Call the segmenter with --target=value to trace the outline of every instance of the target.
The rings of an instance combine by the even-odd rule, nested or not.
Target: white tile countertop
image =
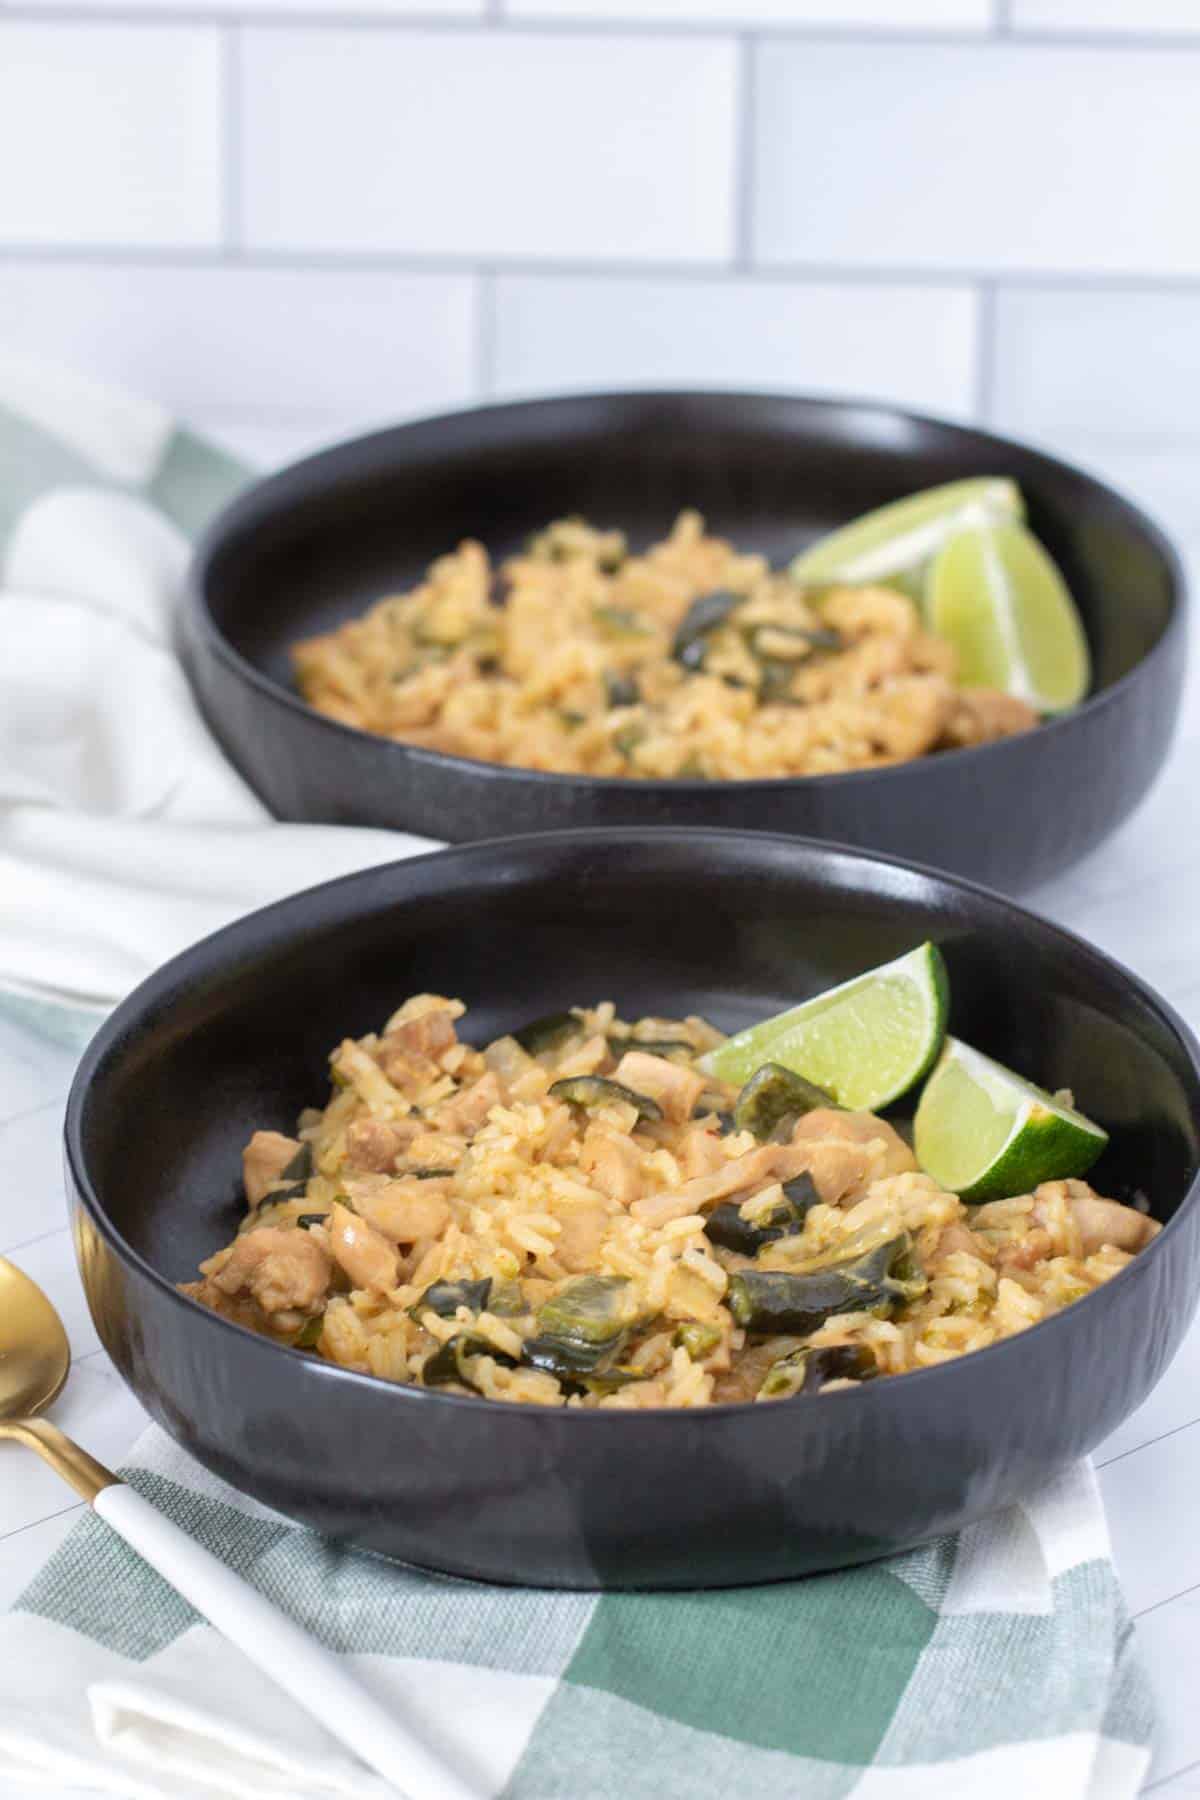
[[[1195,1703],[1195,1668],[1200,1652],[1200,1534],[1195,1530],[1196,1495],[1200,1488],[1200,1319],[1148,1402],[1095,1451],[1120,1575],[1158,1702],[1159,1732],[1147,1792],[1200,1796],[1200,1712]],[[75,1269],[60,1171],[60,1124],[75,1057],[0,1017],[0,1249],[42,1285],[65,1316],[75,1361],[69,1386],[51,1414],[101,1460],[119,1462],[145,1423],[145,1415],[98,1344]],[[1200,672],[1194,669],[1171,761],[1151,797],[1111,842],[1070,876],[1029,898],[1036,907],[1088,938],[1153,983],[1195,1028],[1200,1028],[1200,925],[1188,894],[1188,876],[1200,872],[1200,845],[1190,831],[1200,739]],[[69,1529],[82,1507],[34,1457],[5,1446],[0,1491],[0,1608],[8,1605]]]

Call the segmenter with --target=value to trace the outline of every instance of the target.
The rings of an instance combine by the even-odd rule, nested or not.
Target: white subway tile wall
[[[846,392],[993,424],[1058,448],[1128,484],[1200,547],[1192,499],[1200,469],[1200,211],[1192,200],[1200,157],[1200,0],[342,0],[0,0],[0,339],[141,389],[252,458],[272,462],[365,426],[496,396],[599,386],[699,385]]]

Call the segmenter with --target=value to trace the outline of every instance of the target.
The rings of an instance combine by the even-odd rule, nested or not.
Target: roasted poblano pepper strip
[[[296,1220],[297,1226],[303,1230],[310,1230],[315,1226],[326,1225],[329,1214],[325,1212],[313,1212],[300,1215]]]
[[[610,1034],[607,1039],[609,1050],[618,1059],[628,1051],[639,1051],[669,1060],[674,1056],[682,1054],[690,1058],[696,1055],[696,1049],[690,1041],[682,1039],[663,1039],[655,1040],[638,1038],[631,1035]]]
[[[810,1172],[804,1171],[783,1187],[783,1199],[753,1220],[744,1217],[739,1202],[726,1202],[713,1209],[705,1222],[704,1233],[713,1244],[746,1256],[754,1256],[763,1245],[784,1237],[797,1235],[802,1229],[808,1213],[821,1199]]]
[[[692,602],[677,629],[672,646],[672,657],[685,668],[695,672],[703,668],[709,645],[710,634],[726,622],[742,601],[742,597],[727,591],[718,590],[698,598]]]
[[[425,1313],[430,1311],[440,1317],[453,1318],[460,1306],[477,1313],[488,1309],[492,1283],[490,1277],[475,1281],[438,1281],[425,1290],[420,1299],[410,1310],[412,1316],[418,1320]]]
[[[318,1315],[306,1322],[300,1329],[292,1340],[292,1347],[303,1349],[314,1349],[319,1341],[323,1325],[323,1315]]]
[[[497,1317],[520,1317],[530,1310],[526,1302],[518,1281],[497,1281],[493,1280],[487,1304],[487,1310]]]
[[[767,1062],[754,1072],[739,1092],[733,1115],[736,1129],[749,1131],[762,1142],[777,1133],[786,1138],[797,1119],[805,1113],[836,1104],[828,1093],[800,1075],[778,1063]]]
[[[276,1178],[276,1183],[262,1198],[253,1210],[257,1212],[267,1207],[304,1197],[313,1168],[313,1156],[311,1143],[303,1143]]]
[[[611,670],[605,672],[604,679],[607,703],[611,708],[636,706],[640,701],[640,693],[636,677],[630,673],[620,673]]]
[[[408,1168],[403,1171],[404,1177],[422,1180],[450,1177],[456,1173],[452,1167],[430,1167]]]
[[[511,1034],[518,1044],[532,1057],[558,1048],[573,1036],[582,1034],[583,1026],[580,1020],[571,1012],[557,1012],[538,1018]]]
[[[597,1375],[612,1368],[638,1320],[627,1278],[617,1276],[585,1275],[571,1282],[538,1309],[535,1334],[524,1343],[524,1360],[534,1367],[564,1378]]]
[[[701,1361],[715,1350],[721,1342],[722,1334],[719,1327],[696,1321],[689,1321],[678,1326],[673,1336],[673,1342],[677,1345],[683,1347],[692,1361]]]
[[[805,1347],[792,1351],[772,1365],[759,1389],[759,1397],[766,1399],[776,1399],[817,1392],[828,1382],[842,1379],[869,1380],[878,1374],[878,1365],[872,1352],[864,1346],[824,1346],[816,1348]]]
[[[904,1233],[855,1257],[796,1272],[762,1269],[745,1270],[731,1277],[727,1299],[736,1323],[754,1335],[794,1334],[807,1336],[832,1315],[845,1312],[869,1311],[885,1317],[900,1301],[915,1298],[925,1290],[925,1279],[913,1263],[909,1233]]]
[[[663,1117],[662,1109],[656,1101],[608,1078],[592,1075],[581,1075],[563,1078],[553,1083],[548,1090],[549,1095],[586,1107],[597,1107],[621,1102],[636,1107],[639,1117],[660,1121]]]
[[[442,1345],[427,1358],[421,1372],[421,1382],[427,1387],[456,1383],[474,1391],[479,1391],[468,1366],[474,1358],[484,1355],[492,1357],[497,1364],[507,1368],[516,1367],[515,1359],[503,1352],[478,1333],[466,1331],[457,1334]]]

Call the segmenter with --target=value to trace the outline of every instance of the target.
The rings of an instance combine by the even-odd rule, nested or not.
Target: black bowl
[[[68,1103],[66,1139],[78,1254],[91,1308],[103,1343],[149,1412],[208,1468],[265,1502],[343,1542],[465,1576],[566,1587],[711,1586],[787,1577],[879,1556],[976,1519],[1087,1451],[1143,1399],[1177,1348],[1196,1305],[1200,1239],[1200,1050],[1185,1026],[1141,983],[1085,944],[992,895],[907,865],[756,834],[580,831],[446,851],[333,882],[256,913],[168,963],[115,1012],[85,1054]],[[1095,1178],[1102,1192],[1145,1191],[1167,1229],[1124,1271],[1095,1294],[1014,1339],[934,1369],[789,1403],[633,1413],[519,1407],[388,1384],[269,1343],[180,1296],[172,1286],[231,1235],[239,1214],[239,1151],[256,1125],[291,1129],[297,1110],[326,1092],[330,1045],[376,1026],[409,991],[462,995],[477,1042],[567,1003],[610,997],[627,1013],[698,1011],[733,1029],[907,949],[929,935],[941,942],[952,974],[952,1029],[1052,1088],[1068,1084],[1113,1136]]]
[[[694,825],[789,831],[901,854],[1015,891],[1051,877],[1097,846],[1141,799],[1164,758],[1176,715],[1183,669],[1183,576],[1172,548],[1141,512],[1087,475],[1001,438],[875,406],[770,396],[638,394],[548,400],[449,415],[356,440],[309,459],[247,491],[214,524],[196,558],[185,625],[185,657],[202,710],[229,756],[274,813],[284,819],[395,827],[450,841],[585,825]],[[717,531],[780,562],[831,526],[916,489],[978,473],[1011,475],[1022,485],[1033,526],[1061,565],[1078,599],[1093,653],[1096,691],[1076,713],[1022,738],[881,770],[815,778],[730,782],[624,780],[555,775],[482,763],[373,737],[320,716],[291,692],[288,645],[359,612],[374,598],[415,582],[431,559],[470,535],[506,554],[533,528],[570,511],[624,527],[639,546],[660,537],[682,506],[697,505]]]

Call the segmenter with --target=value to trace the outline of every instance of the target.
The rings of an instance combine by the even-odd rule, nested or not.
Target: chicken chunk
[[[768,1144],[727,1161],[713,1173],[699,1176],[674,1189],[646,1197],[630,1206],[631,1213],[646,1224],[657,1226],[702,1210],[715,1202],[739,1193],[748,1194],[774,1180],[787,1181],[808,1168],[811,1157],[810,1147]]]
[[[1038,1218],[1041,1210],[1064,1198],[1080,1235],[1081,1254],[1086,1258],[1108,1245],[1132,1253],[1140,1252],[1162,1229],[1156,1221],[1128,1206],[1099,1196],[1083,1181],[1044,1183],[1034,1192],[1034,1217]]]
[[[943,740],[947,747],[963,747],[986,743],[1033,729],[1039,723],[1038,714],[1024,700],[1002,692],[985,688],[963,688],[956,692],[950,713],[943,730]]]
[[[638,1147],[628,1136],[608,1129],[599,1123],[593,1123],[587,1128],[580,1151],[580,1166],[588,1175],[592,1185],[623,1206],[629,1206],[641,1197],[643,1189],[642,1158]]]
[[[437,1110],[435,1122],[439,1131],[470,1137],[483,1125],[492,1107],[503,1103],[504,1096],[497,1076],[493,1071],[489,1071],[476,1081],[461,1089]]]
[[[707,1084],[707,1077],[692,1069],[643,1051],[630,1050],[623,1055],[614,1073],[613,1080],[656,1101],[662,1109],[665,1118],[673,1123],[681,1123],[690,1118],[693,1108]]]
[[[293,1313],[309,1316],[318,1310],[326,1297],[333,1269],[328,1252],[310,1233],[293,1228],[263,1227],[243,1233],[236,1241],[222,1267],[211,1269],[210,1282],[221,1293],[230,1297],[247,1294],[270,1316]],[[210,1265],[201,1265],[202,1273],[210,1274]]]
[[[868,1180],[875,1180],[914,1171],[919,1167],[914,1153],[895,1129],[886,1121],[869,1112],[844,1111],[830,1108],[818,1108],[803,1116],[798,1122],[792,1134],[792,1143],[849,1144],[868,1151],[870,1162]]]
[[[336,1201],[327,1220],[332,1254],[355,1288],[379,1292],[398,1286],[400,1262],[398,1251],[383,1233]]]
[[[359,1216],[393,1243],[410,1245],[421,1239],[435,1239],[442,1234],[450,1220],[450,1209],[443,1194],[446,1182],[394,1179],[369,1176],[358,1180],[346,1180],[346,1190]]]
[[[346,1161],[351,1167],[368,1172],[383,1172],[393,1168],[402,1145],[402,1135],[393,1124],[381,1120],[365,1117],[352,1121],[346,1132]]]
[[[250,1207],[257,1206],[281,1177],[284,1170],[303,1148],[300,1141],[275,1131],[260,1130],[255,1132],[242,1153],[243,1181],[247,1202]]]
[[[388,1045],[411,1055],[436,1060],[457,1041],[454,1019],[450,1011],[440,1008],[425,1012],[388,1030],[384,1040]]]

